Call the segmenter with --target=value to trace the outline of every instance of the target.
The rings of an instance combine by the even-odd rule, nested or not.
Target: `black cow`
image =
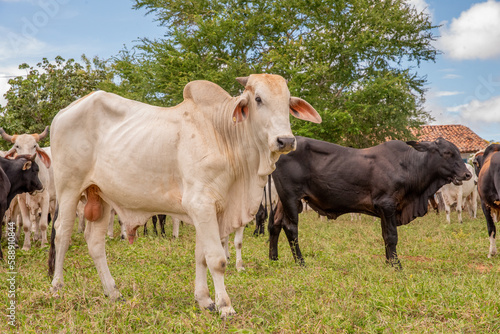
[[[38,177],[39,166],[35,162],[36,154],[30,157],[23,155],[18,156],[14,159],[9,159],[0,157],[0,221],[2,221],[6,211],[9,207],[12,200],[18,194],[26,192],[32,192],[44,189]],[[0,246],[0,258],[3,258],[3,254]],[[2,232],[0,223],[0,237],[1,239]]]
[[[298,243],[298,215],[302,210],[302,198],[318,213],[334,219],[343,214],[352,212],[362,213],[381,218],[382,233],[385,244],[386,258],[389,263],[401,267],[396,251],[396,247],[398,239],[397,226],[404,225],[426,214],[428,209],[428,201],[440,187],[447,183],[461,184],[462,180],[470,179],[471,174],[466,168],[455,145],[442,138],[438,139],[434,142],[415,142],[389,141],[374,147],[363,149],[349,148],[326,142],[297,136],[297,151],[281,156],[272,175],[282,206],[282,215],[276,219],[271,211],[269,222],[270,244],[269,257],[275,261],[278,257],[277,244],[280,231],[284,229],[296,261],[304,262]]]
[[[486,219],[488,234],[490,241],[489,258],[497,254],[496,241],[496,228],[493,217],[494,215],[497,221],[500,217],[500,144],[491,144],[485,149],[484,153],[480,152],[475,155],[473,163],[477,174],[478,172],[478,192],[481,199],[481,206]]]

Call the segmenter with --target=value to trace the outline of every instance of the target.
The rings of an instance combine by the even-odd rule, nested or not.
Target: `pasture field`
[[[126,301],[113,303],[106,298],[82,234],[74,232],[65,263],[65,286],[61,297],[53,298],[49,291],[50,281],[47,275],[48,247],[43,249],[36,243],[28,253],[18,250],[16,259],[17,329],[10,328],[6,321],[7,297],[7,266],[4,261],[0,267],[0,288],[2,292],[0,332],[39,333],[500,333],[500,258],[487,259],[489,243],[483,214],[478,212],[478,219],[472,219],[464,212],[464,224],[457,223],[456,214],[452,214],[452,223],[447,225],[444,215],[429,214],[399,228],[398,250],[404,270],[396,271],[386,264],[379,220],[366,216],[360,221],[351,222],[349,214],[332,221],[318,219],[314,212],[302,213],[299,229],[301,246],[307,264],[304,268],[295,264],[284,234],[280,235],[279,262],[268,261],[267,235],[256,238],[252,235],[254,224],[245,230],[243,253],[246,271],[238,273],[234,265],[234,244],[230,241],[231,261],[226,272],[226,286],[237,314],[224,321],[215,313],[199,309],[194,299],[194,227],[186,225],[181,226],[179,240],[142,235],[132,246],[116,238],[107,241],[107,258],[112,274]],[[173,227],[167,222],[167,236]],[[213,288],[210,276],[209,284],[213,298]],[[116,223],[115,236],[120,231]],[[4,254],[7,246],[3,240]]]

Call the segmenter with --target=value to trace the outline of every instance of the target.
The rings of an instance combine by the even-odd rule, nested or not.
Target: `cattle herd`
[[[40,134],[9,135],[1,128],[0,135],[14,146],[0,157],[0,214],[4,222],[16,221],[25,234],[23,250],[30,249],[32,236],[46,245],[49,216],[53,219],[48,272],[53,277],[51,291],[55,296],[64,285],[63,266],[78,212],[79,221],[106,295],[114,301],[122,297],[106,264],[105,235],[112,232],[115,213],[120,217],[123,237],[133,243],[137,231],[150,217],[159,215],[160,226],[164,227],[165,215],[173,216],[177,235],[180,220],[194,225],[196,232],[195,260],[196,272],[194,296],[200,307],[218,311],[223,318],[235,313],[224,284],[228,235],[236,231],[235,244],[238,251],[237,268],[242,270],[241,249],[244,227],[257,216],[255,234],[264,234],[264,222],[269,207],[269,258],[278,260],[277,245],[281,228],[285,233],[297,263],[306,263],[299,246],[298,229],[299,215],[305,205],[331,220],[346,213],[361,213],[380,218],[387,262],[398,268],[402,268],[397,256],[398,227],[426,214],[431,200],[440,199],[449,219],[450,207],[456,202],[460,223],[463,204],[468,202],[475,217],[478,195],[486,218],[490,247],[488,257],[496,254],[496,221],[500,213],[500,145],[492,145],[473,157],[474,168],[463,161],[456,146],[442,137],[433,142],[391,141],[366,149],[354,149],[309,138],[292,136],[289,116],[320,124],[322,118],[308,102],[296,97],[291,97],[285,80],[278,75],[255,74],[237,79],[245,88],[241,96],[233,97],[216,84],[206,81],[191,81],[184,89],[184,102],[172,108],[161,108],[130,100],[102,91],[92,93],[74,102],[57,114],[50,127],[51,148],[41,148],[38,144],[49,132],[49,126]],[[215,290],[214,300],[209,294],[207,269],[211,273]]]

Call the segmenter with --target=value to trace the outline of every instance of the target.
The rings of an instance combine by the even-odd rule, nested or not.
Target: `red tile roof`
[[[433,141],[440,137],[442,137],[455,144],[459,149],[461,153],[472,153],[486,148],[489,144],[489,142],[483,139],[466,126],[460,125],[426,125],[418,129],[412,131],[417,138],[422,141]]]

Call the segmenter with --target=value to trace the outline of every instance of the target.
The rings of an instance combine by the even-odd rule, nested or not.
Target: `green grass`
[[[71,245],[65,259],[65,285],[62,296],[55,298],[49,293],[50,281],[47,275],[48,248],[41,249],[36,242],[29,252],[17,251],[17,332],[26,333],[350,333],[500,333],[500,258],[487,259],[489,244],[484,217],[480,213],[478,219],[471,219],[464,213],[464,224],[457,223],[456,214],[452,216],[452,224],[447,224],[444,215],[437,216],[433,213],[399,228],[398,250],[404,270],[396,271],[385,264],[384,249],[379,220],[364,215],[362,221],[352,222],[347,214],[334,221],[320,221],[314,212],[302,214],[299,228],[301,248],[308,266],[300,267],[294,263],[284,232],[280,237],[279,260],[275,262],[268,260],[267,230],[265,237],[252,237],[253,225],[245,230],[243,253],[246,271],[238,273],[234,267],[234,244],[230,243],[232,260],[226,272],[226,287],[237,314],[225,321],[215,313],[199,309],[194,299],[194,227],[182,225],[179,240],[142,235],[133,245],[117,239],[107,240],[107,257],[111,272],[126,301],[113,303],[104,296],[102,287],[82,234],[74,232]],[[11,329],[6,322],[7,295],[3,292],[0,305],[0,333]],[[4,261],[0,268],[0,291],[7,291],[7,266]],[[171,224],[167,224],[167,234],[171,234]],[[210,277],[211,296],[214,291]],[[2,246],[6,253],[5,239]]]

